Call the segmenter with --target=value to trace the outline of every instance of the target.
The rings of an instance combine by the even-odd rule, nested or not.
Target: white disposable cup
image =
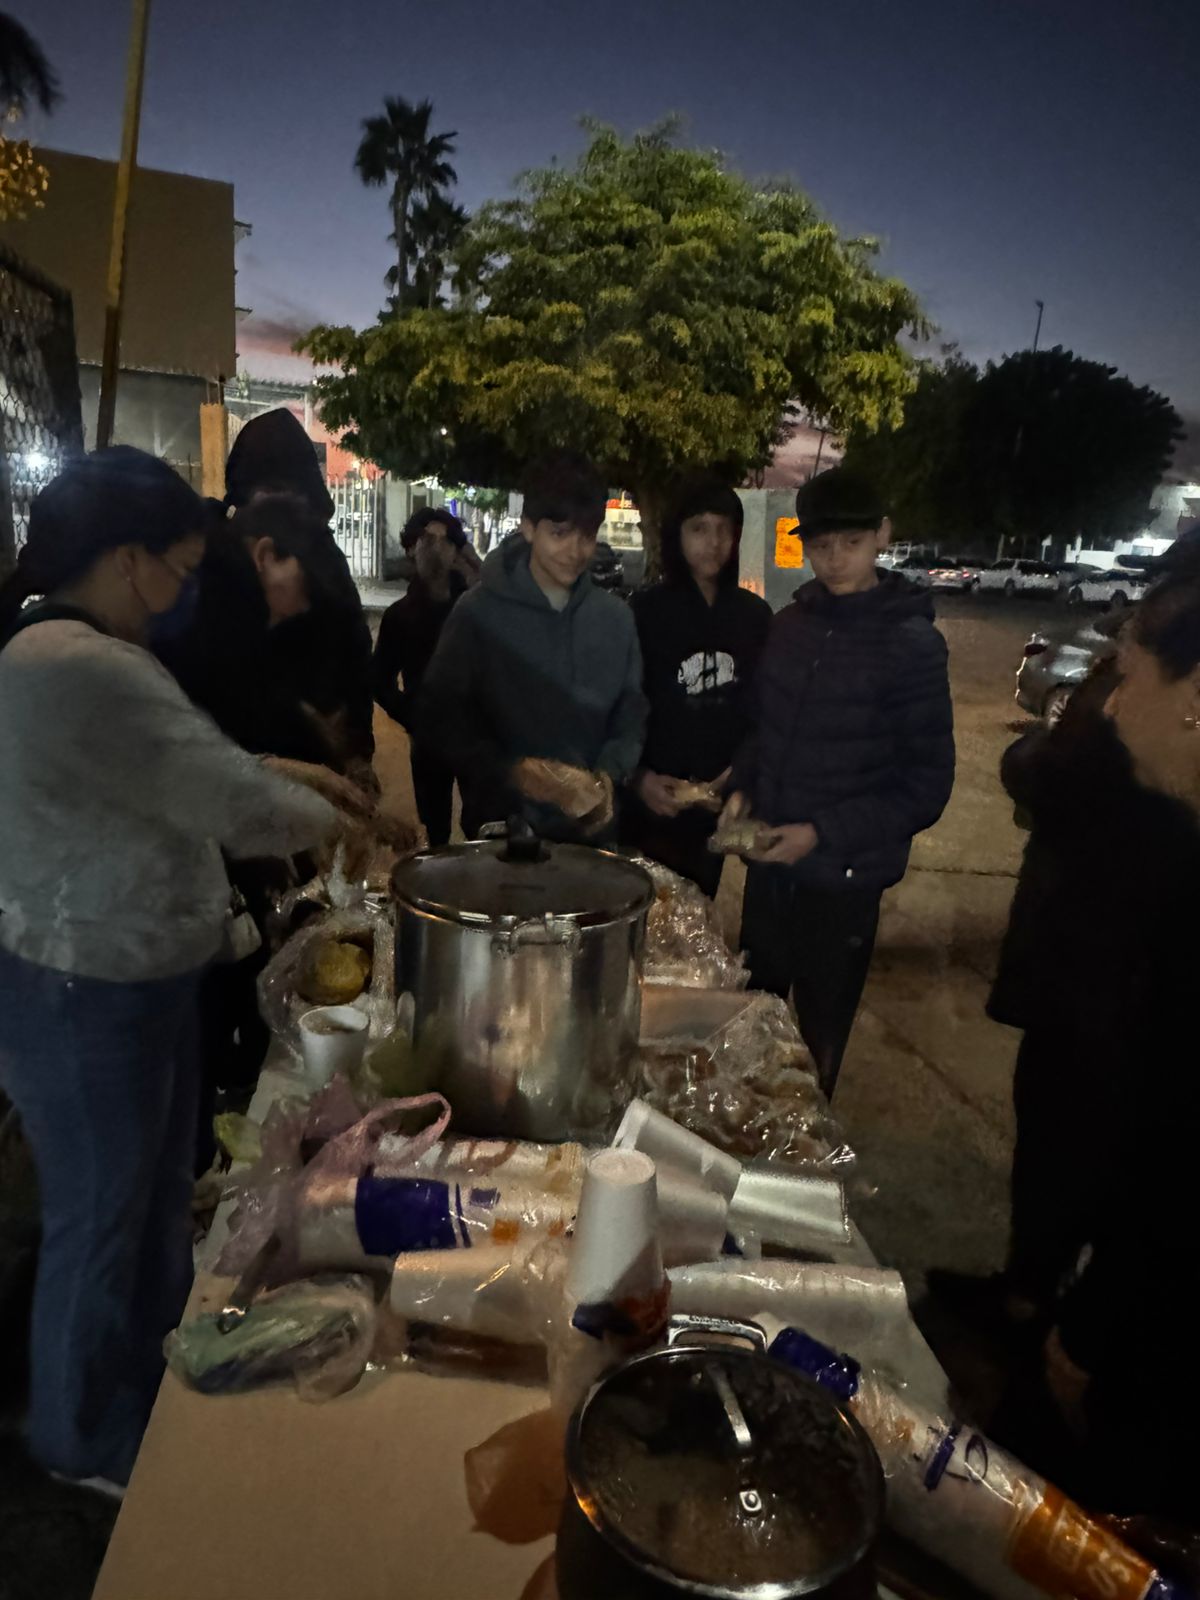
[[[369,1019],[366,1013],[350,1005],[318,1007],[305,1013],[300,1019],[299,1028],[305,1081],[311,1089],[318,1089],[327,1085],[337,1072],[350,1073],[362,1064],[367,1043]],[[312,1027],[320,1018],[337,1024],[337,1031],[329,1033],[314,1032]]]
[[[613,1140],[615,1148],[644,1152],[660,1165],[688,1174],[729,1201],[737,1188],[743,1170],[741,1162],[652,1108],[644,1101],[636,1099],[629,1104]]]
[[[586,1164],[578,1214],[567,1267],[566,1294],[569,1304],[585,1305],[651,1297],[662,1291],[664,1273],[659,1240],[655,1164],[648,1156],[633,1150],[604,1149],[591,1156]]]

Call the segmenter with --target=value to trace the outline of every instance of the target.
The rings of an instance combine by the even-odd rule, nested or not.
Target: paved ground
[[[858,1201],[860,1219],[882,1261],[904,1271],[915,1297],[932,1264],[985,1271],[1002,1261],[1005,1233],[1007,1175],[1012,1135],[1009,1091],[1016,1036],[988,1022],[982,1010],[1023,844],[995,775],[1016,714],[1010,691],[1021,646],[1040,614],[1031,608],[951,598],[939,603],[940,623],[949,642],[960,760],[954,797],[940,825],[917,843],[908,877],[887,899],[876,960],[834,1106],[861,1155],[865,1184],[876,1192]],[[87,1600],[109,1528],[110,1512],[93,1498],[50,1485],[24,1463],[14,1437],[19,1397],[31,1187],[21,1161],[0,1155],[0,1600]],[[405,735],[380,716],[378,765],[389,809],[411,814],[412,800]],[[735,872],[727,872],[720,907],[734,926],[739,887]],[[943,1352],[970,1381],[971,1352],[950,1341]]]

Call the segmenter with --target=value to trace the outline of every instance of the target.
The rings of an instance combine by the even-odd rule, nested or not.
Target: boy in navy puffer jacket
[[[912,837],[937,822],[949,798],[955,770],[946,644],[934,626],[931,598],[900,575],[875,565],[887,542],[882,504],[872,487],[840,466],[817,476],[797,492],[799,530],[814,578],[774,620],[758,670],[756,732],[739,753],[727,816],[751,816],[763,825],[749,863],[741,938],[749,960],[752,987],[793,996],[800,1027],[827,1093],[832,1093],[869,968],[883,890],[904,876]]]

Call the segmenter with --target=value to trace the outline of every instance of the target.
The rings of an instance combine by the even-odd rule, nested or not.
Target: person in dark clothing
[[[426,507],[411,517],[402,534],[403,547],[415,566],[405,595],[385,611],[373,656],[373,686],[376,703],[410,734],[412,778],[418,815],[432,847],[447,845],[451,832],[454,772],[425,741],[415,736],[415,710],[422,682],[445,623],[456,601],[476,579],[478,566],[459,519],[443,508]]]
[[[1107,1181],[1096,1183],[1085,1265],[1058,1301],[1045,1355],[1051,1391],[1084,1426],[1097,1503],[1118,1511],[1153,1512],[1194,1522],[1200,1498],[1200,1472],[1193,1449],[1200,1413],[1194,1384],[1170,1381],[1161,1362],[1148,1358],[1148,1324],[1171,1336],[1185,1326],[1186,1280],[1195,1242],[1195,1155],[1200,1127],[1200,1079],[1195,1070],[1195,984],[1200,962],[1200,565],[1195,546],[1177,549],[1165,578],[1148,593],[1121,637],[1116,684],[1105,706],[1145,801],[1123,819],[1139,827],[1110,841],[1135,857],[1105,887],[1108,962],[1091,973],[1090,997],[1104,1009],[1110,983],[1125,990],[1111,1055],[1117,1072],[1106,1102]],[[1109,881],[1110,847],[1102,874]]]
[[[354,785],[335,771],[341,757],[316,714],[302,702],[295,677],[272,648],[275,631],[307,613],[320,597],[328,528],[303,499],[292,493],[260,494],[231,518],[214,519],[206,531],[205,553],[196,575],[195,602],[181,622],[173,613],[152,638],[153,649],[193,703],[208,713],[223,732],[250,754],[271,758],[272,767],[351,811],[364,811],[368,802]],[[252,1092],[271,1040],[259,1013],[256,984],[269,953],[260,938],[257,949],[233,952],[210,967],[201,980],[200,1012],[201,1108],[198,1125],[197,1172],[207,1171],[215,1152],[211,1117],[221,1095],[241,1104]],[[226,863],[238,909],[246,908],[258,930],[264,927],[272,895],[290,882],[287,864],[260,859]]]
[[[743,506],[735,491],[719,478],[707,476],[686,484],[662,521],[661,542],[664,581],[634,595],[631,602],[641,647],[649,717],[645,750],[621,815],[622,840],[697,884],[711,898],[717,891],[724,862],[706,848],[716,824],[716,812],[679,803],[679,779],[711,784],[719,792],[729,778],[733,759],[748,731],[749,688],[773,615],[766,601],[738,586],[738,555],[743,523]]]
[[[599,842],[614,836],[614,788],[631,778],[642,751],[645,723],[641,660],[632,613],[623,602],[594,585],[588,573],[608,495],[595,469],[573,457],[561,457],[534,468],[527,479],[520,531],[485,560],[481,582],[454,605],[423,681],[417,734],[456,772],[463,800],[463,831],[472,838],[483,823],[521,816],[547,838]]]
[[[1098,1202],[1111,1177],[1117,1098],[1147,979],[1145,947],[1127,949],[1117,927],[1145,922],[1162,887],[1145,851],[1158,839],[1173,853],[1178,841],[1175,808],[1135,782],[1131,762],[1103,709],[1117,679],[1116,663],[1109,660],[1074,694],[1056,728],[1039,725],[1008,747],[1001,765],[1002,783],[1031,827],[987,1010],[994,1020],[1023,1030],[1013,1084],[1017,1134],[1012,1176],[1012,1221],[1007,1268],[990,1286],[990,1310],[1019,1323],[1046,1317],[1089,1240]],[[934,1292],[962,1300],[953,1275],[935,1274]],[[1122,849],[1121,841],[1134,841],[1137,849]]]
[[[304,500],[325,529],[324,537],[310,552],[309,571],[318,581],[310,609],[272,630],[271,652],[293,684],[298,699],[314,709],[326,721],[327,737],[336,749],[338,765],[369,781],[369,765],[373,752],[370,632],[349,566],[328,525],[334,509],[313,445],[296,416],[282,407],[252,419],[244,425],[233,443],[226,466],[226,507],[241,509],[261,494],[290,493]]]
[[[203,563],[198,570],[195,608],[184,626],[154,637],[154,650],[194,702],[211,715],[223,731],[250,753],[276,756],[330,768],[338,765],[338,754],[315,715],[306,708],[295,680],[272,647],[275,630],[306,614],[319,595],[322,548],[329,531],[303,499],[290,493],[257,496],[249,507],[210,526]]]
[[[833,1090],[870,963],[882,891],[904,876],[913,835],[937,822],[948,800],[954,777],[953,728],[945,642],[934,626],[931,599],[898,574],[877,570],[876,559],[887,543],[882,506],[871,486],[840,466],[817,476],[797,492],[797,516],[813,578],[774,619],[760,663],[755,694],[755,729],[736,758],[726,818],[751,817],[761,824],[747,875],[741,941],[749,960],[752,986],[793,997],[800,1027],[827,1093]]]

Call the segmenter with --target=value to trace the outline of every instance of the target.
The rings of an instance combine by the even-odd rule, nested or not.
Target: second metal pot
[[[632,1359],[602,1378],[574,1414],[567,1436],[568,1491],[556,1556],[560,1600],[667,1600],[684,1595],[723,1600],[864,1600],[875,1595],[873,1551],[882,1521],[883,1479],[878,1457],[861,1427],[817,1383],[759,1353],[766,1343],[757,1326],[704,1318],[676,1318],[671,1325],[672,1344]],[[752,1339],[757,1350],[698,1342],[710,1332]]]
[[[487,840],[437,851],[402,864],[392,878],[397,907],[397,988],[414,996],[414,1043],[438,1061],[438,1084],[453,1107],[455,1129],[466,1134],[555,1141],[599,1128],[619,1109],[617,1096],[638,1038],[640,1011],[639,979],[646,915],[655,891],[646,872],[618,856],[581,846]]]

